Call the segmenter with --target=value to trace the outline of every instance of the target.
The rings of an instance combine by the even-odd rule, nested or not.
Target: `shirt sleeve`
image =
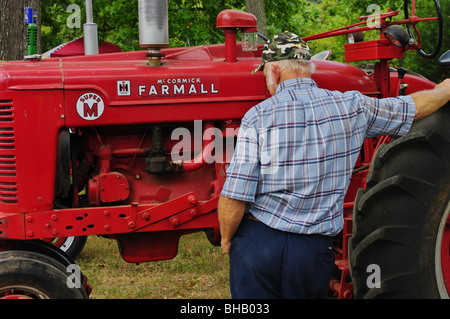
[[[260,164],[258,152],[258,141],[257,132],[255,128],[247,123],[248,122],[244,118],[239,129],[235,150],[229,166],[227,169],[227,177],[221,193],[224,196],[231,198],[248,202],[254,202],[256,192],[259,178],[259,172]]]
[[[367,136],[369,137],[385,135],[394,136],[405,136],[409,131],[415,115],[415,104],[413,100],[410,96],[403,96],[392,98],[387,98],[379,99],[367,97],[362,95],[361,97],[367,120]]]

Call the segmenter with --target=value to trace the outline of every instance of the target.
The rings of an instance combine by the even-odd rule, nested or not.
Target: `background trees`
[[[27,33],[26,30],[24,8],[29,7],[39,9],[40,7],[40,0],[2,0],[0,3],[0,60],[15,60],[22,59],[25,54],[27,45],[26,40]],[[41,24],[39,20],[37,24]],[[38,46],[40,46],[40,42],[38,42]]]
[[[288,30],[303,36],[310,35],[359,22],[359,16],[365,16],[374,13],[367,10],[368,6],[375,2],[383,13],[389,8],[400,11],[400,15],[394,18],[398,20],[403,19],[403,0],[235,0],[168,0],[169,8],[169,25],[170,47],[220,43],[224,40],[222,31],[215,28],[217,14],[224,9],[246,10],[260,17],[260,30],[269,37],[281,32]],[[137,0],[94,0],[94,20],[97,24],[100,38],[118,45],[125,51],[139,50]],[[85,21],[84,0],[41,0],[42,34],[42,53],[60,44],[74,39],[82,35],[82,25]],[[391,62],[395,66],[402,66],[437,81],[443,78],[442,72],[436,67],[436,60],[425,60],[415,52],[407,52],[404,59]],[[344,50],[345,36],[310,41],[310,47],[314,53],[327,49],[332,50],[331,60],[344,62]],[[23,6],[23,2],[40,0],[2,0],[0,7],[0,51],[7,37],[17,39],[24,36],[18,28],[9,28],[3,17],[5,16],[4,3],[14,3]],[[436,41],[436,22],[427,22],[419,25],[424,47],[432,49]],[[434,0],[416,0],[417,4],[416,14],[420,16],[435,16]],[[81,27],[69,27],[68,20],[73,19],[74,11],[68,11],[69,5],[79,5],[80,11]],[[450,20],[448,14],[450,10],[450,0],[440,0],[444,16],[445,30],[450,31]],[[441,54],[450,48],[450,39],[447,35],[445,38]],[[367,39],[380,37],[375,30],[365,34]],[[17,55],[18,60],[22,58],[23,53]],[[19,16],[20,24],[23,25],[23,21]],[[6,37],[6,32],[10,32]]]

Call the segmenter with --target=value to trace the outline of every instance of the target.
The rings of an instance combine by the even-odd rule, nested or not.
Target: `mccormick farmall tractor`
[[[250,72],[260,63],[262,46],[252,46],[250,41],[236,41],[238,29],[244,38],[257,34],[256,19],[252,14],[231,10],[222,11],[217,18],[217,25],[225,34],[225,44],[175,48],[168,48],[168,22],[167,1],[151,1],[139,0],[140,41],[143,51],[43,59],[33,55],[23,61],[0,63],[0,298],[87,298],[90,287],[70,256],[48,242],[52,239],[96,235],[116,240],[123,259],[133,264],[176,257],[179,238],[188,233],[203,231],[212,244],[220,243],[219,222],[215,211],[241,119],[248,109],[269,96],[263,75]],[[335,238],[336,273],[330,280],[330,292],[337,298],[392,297],[447,298],[450,286],[450,236],[448,231],[450,168],[450,109],[448,105],[434,115],[416,123],[409,134],[404,138],[385,137],[365,140],[344,203],[345,226],[341,234]],[[309,41],[323,37],[347,35],[354,41],[345,45],[346,61],[377,60],[371,70],[327,60],[327,53],[315,56],[316,71],[312,78],[323,88],[342,91],[356,90],[373,97],[396,96],[434,87],[434,83],[404,70],[390,68],[389,59],[402,58],[405,51],[416,50],[427,56],[414,29],[421,20],[405,0],[405,20],[395,21],[398,11],[361,18],[363,22],[319,35],[304,38]],[[433,56],[438,53],[442,41],[443,27],[439,4],[436,0],[439,42]],[[370,29],[379,31],[380,39],[360,42],[360,33]],[[448,53],[440,58],[444,67],[450,65]],[[86,52],[92,49],[87,39]],[[369,18],[376,23],[367,27]]]

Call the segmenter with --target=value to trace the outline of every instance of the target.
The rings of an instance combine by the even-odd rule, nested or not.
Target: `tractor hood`
[[[67,126],[91,126],[95,120],[95,125],[119,125],[159,122],[189,121],[193,119],[208,120],[219,120],[224,118],[224,111],[229,119],[240,119],[248,109],[268,97],[263,72],[251,73],[260,62],[261,52],[243,52],[238,42],[236,62],[225,62],[225,48],[224,44],[161,50],[164,56],[160,67],[149,67],[145,51],[128,52],[60,58],[51,58],[33,62],[13,62],[0,64],[0,89],[4,91],[9,90],[64,90],[65,121]],[[357,90],[365,94],[375,96],[379,93],[373,78],[361,69],[341,63],[321,60],[314,60],[316,71],[313,78],[321,88],[340,91]]]
[[[22,91],[20,90],[63,89],[63,80],[62,71],[60,67],[60,61],[56,59],[49,59],[44,62],[43,61],[37,62],[28,62],[22,61],[4,62],[0,63],[0,91],[13,90]]]

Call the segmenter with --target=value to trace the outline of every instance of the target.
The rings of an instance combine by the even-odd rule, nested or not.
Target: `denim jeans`
[[[298,298],[326,298],[328,294],[328,286],[334,265],[334,255],[332,241],[330,237],[315,235],[303,235],[284,232],[273,229],[258,221],[252,220],[244,217],[232,241],[230,249],[230,287],[232,298],[239,299],[274,299],[283,298],[287,299]]]

